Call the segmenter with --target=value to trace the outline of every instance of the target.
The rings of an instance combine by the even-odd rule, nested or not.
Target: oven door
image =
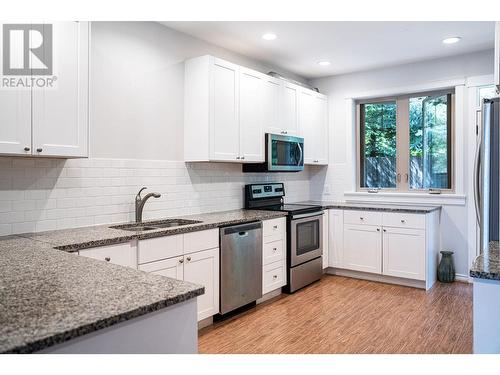
[[[303,152],[304,148],[304,139],[300,137],[272,134],[266,134],[267,150],[266,148],[267,164],[267,169],[270,171],[300,171],[304,169],[304,156]]]
[[[317,212],[292,216],[290,223],[291,237],[290,235],[291,265],[293,267],[313,259],[322,256],[323,248],[323,237],[322,233],[323,229],[323,211]]]

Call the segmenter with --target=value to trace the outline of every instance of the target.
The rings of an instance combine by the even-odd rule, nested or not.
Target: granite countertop
[[[393,212],[416,213],[421,213],[425,214],[433,211],[441,209],[441,206],[425,206],[399,205],[377,204],[373,204],[353,202],[320,201],[310,200],[311,201],[296,202],[299,204],[319,205],[326,209],[336,209],[359,210],[378,211]]]
[[[49,244],[15,236],[0,237],[0,353],[30,353],[115,324],[195,297],[203,294],[204,288],[190,283],[143,272],[137,270],[71,254],[51,248]]]
[[[268,219],[286,215],[280,212],[235,210],[206,214],[183,216],[182,219],[198,220],[203,223],[143,232],[133,232],[109,228],[109,225],[0,237],[0,353],[30,353],[71,339],[196,297],[204,293],[203,287],[186,282],[144,272],[134,269],[71,254],[80,249],[124,242],[134,239],[143,239],[209,229],[234,224]]]
[[[105,225],[63,230],[49,231],[45,232],[21,234],[20,236],[47,243],[60,250],[72,252],[87,248],[110,245],[129,241],[135,239],[145,239],[211,229],[229,225],[286,216],[286,213],[260,210],[241,210],[236,210],[202,214],[181,216],[182,219],[201,221],[201,223],[144,231],[129,231],[118,229],[110,228],[110,225]],[[147,221],[142,224],[147,224]]]
[[[496,241],[492,241],[489,245],[489,254],[482,254],[476,257],[470,270],[470,276],[474,278],[488,279],[493,280],[500,280],[500,243]]]

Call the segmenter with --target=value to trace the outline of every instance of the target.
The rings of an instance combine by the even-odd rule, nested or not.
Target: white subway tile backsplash
[[[162,198],[149,200],[144,211],[144,219],[157,219],[166,217],[242,208],[244,204],[243,186],[248,183],[268,181],[284,181],[288,202],[310,199],[310,174],[307,168],[303,173],[247,174],[241,172],[241,165],[228,163],[185,163],[181,161],[106,159],[44,159],[0,157],[0,235],[95,225],[130,221],[134,219],[134,198],[140,187],[147,186],[149,191],[156,191],[162,194]]]

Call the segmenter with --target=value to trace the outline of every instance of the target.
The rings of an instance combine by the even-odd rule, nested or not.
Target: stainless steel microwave
[[[301,137],[274,134],[270,133],[265,133],[265,163],[243,164],[243,172],[291,172],[302,171],[304,168],[304,139]]]

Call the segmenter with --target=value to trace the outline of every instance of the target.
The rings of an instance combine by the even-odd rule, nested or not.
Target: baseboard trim
[[[342,276],[366,280],[386,283],[411,287],[422,289],[426,289],[425,281],[407,279],[389,276],[374,274],[367,273],[359,271],[348,270],[329,267],[326,273],[332,275]]]
[[[265,294],[259,299],[255,302],[258,304],[265,302],[282,294],[282,290],[283,289],[279,288],[275,290]]]
[[[209,326],[213,324],[213,316],[206,318],[198,322],[198,330],[202,329]]]

